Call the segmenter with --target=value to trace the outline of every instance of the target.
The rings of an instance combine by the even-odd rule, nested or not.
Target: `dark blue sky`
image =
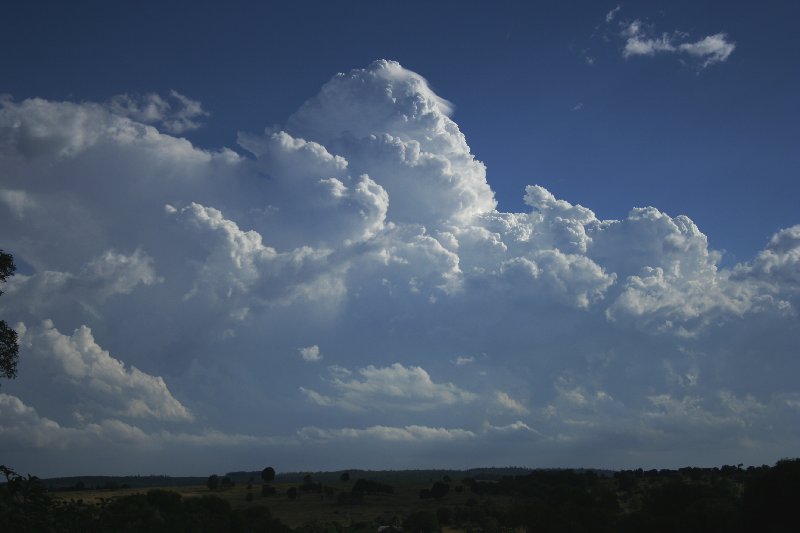
[[[794,2],[660,2],[624,3],[611,25],[604,18],[615,2],[355,2],[232,3],[194,2],[14,2],[7,5],[0,23],[0,90],[18,99],[30,97],[102,101],[118,93],[179,91],[201,101],[212,114],[206,127],[188,137],[205,147],[234,146],[237,131],[259,131],[266,125],[279,124],[335,72],[363,66],[378,58],[394,59],[427,78],[436,92],[455,103],[455,117],[476,156],[485,163],[502,210],[521,210],[524,184],[540,183],[566,199],[592,207],[603,218],[623,218],[631,206],[655,205],[673,215],[688,214],[710,238],[712,248],[729,250],[725,263],[745,260],[762,247],[773,231],[796,222],[800,155],[798,40],[795,26],[800,10]],[[620,22],[636,19],[651,23],[656,33],[682,31],[694,39],[723,31],[737,47],[728,60],[700,71],[671,55],[621,58]]]

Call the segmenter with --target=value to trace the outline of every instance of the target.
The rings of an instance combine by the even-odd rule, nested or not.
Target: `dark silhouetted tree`
[[[16,371],[19,351],[17,333],[4,320],[0,320],[0,377],[3,377],[12,379],[16,377]],[[8,277],[12,276],[16,270],[12,255],[4,252],[0,249],[0,283],[4,283]],[[0,296],[4,293],[0,290]]]
[[[340,481],[345,482],[349,482],[350,478],[350,476],[349,472],[343,472],[340,477]]]
[[[219,486],[219,476],[215,474],[214,474],[208,477],[206,484],[209,490],[213,491],[217,489]]]
[[[775,467],[753,472],[746,483],[743,495],[743,504],[746,522],[750,531],[777,532],[786,532],[795,530],[800,519],[798,512],[798,506],[800,502],[800,458],[794,459],[785,459],[778,461]]]
[[[442,498],[448,494],[450,489],[450,485],[440,481],[436,481],[433,485],[430,491],[431,496],[436,499]]]
[[[262,470],[261,475],[262,480],[266,483],[271,483],[275,478],[275,471],[273,467],[269,466]]]

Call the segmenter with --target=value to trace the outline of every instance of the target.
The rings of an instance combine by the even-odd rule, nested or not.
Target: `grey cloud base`
[[[524,190],[527,213],[499,211],[482,163],[475,158],[451,115],[451,104],[433,93],[423,78],[393,62],[382,61],[335,77],[287,121],[285,130],[239,135],[244,155],[228,149],[205,151],[146,122],[176,134],[184,130],[167,124],[163,98],[116,98],[105,104],[3,99],[0,111],[0,240],[22,266],[0,301],[0,313],[22,333],[19,379],[3,383],[0,398],[0,439],[6,463],[40,475],[95,473],[197,473],[255,468],[266,460],[283,470],[501,465],[609,467],[771,462],[796,452],[800,437],[800,391],[794,378],[800,370],[800,225],[778,231],[752,261],[726,269],[700,229],[686,216],[670,216],[653,207],[634,208],[624,220],[599,220],[590,209],[558,199],[540,185]],[[178,117],[187,120],[206,114],[198,102],[172,95],[191,109]]]

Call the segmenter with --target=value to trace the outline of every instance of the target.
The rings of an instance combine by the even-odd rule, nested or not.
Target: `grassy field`
[[[510,504],[510,498],[485,496],[479,498],[465,490],[459,493],[455,489],[460,483],[451,482],[451,491],[442,499],[420,499],[419,491],[430,487],[431,483],[393,483],[394,494],[365,495],[362,504],[343,505],[336,502],[339,492],[349,492],[353,481],[347,483],[341,482],[331,485],[336,491],[332,498],[322,493],[305,493],[300,490],[296,500],[288,499],[287,491],[298,484],[274,484],[279,494],[262,497],[260,484],[253,484],[252,489],[248,489],[246,484],[239,484],[230,488],[211,491],[205,486],[158,487],[163,490],[170,490],[189,498],[212,494],[228,501],[235,510],[255,506],[266,506],[274,516],[291,527],[297,527],[310,522],[337,522],[345,526],[361,522],[369,522],[383,524],[400,524],[404,517],[415,511],[430,511],[434,513],[441,508],[465,507],[470,503],[491,501],[496,507]],[[130,489],[66,491],[53,494],[60,499],[81,499],[86,503],[98,503],[103,499],[147,492],[147,488]],[[248,494],[252,494],[252,499],[248,499]]]
[[[143,498],[120,498],[148,491],[148,487],[116,490],[52,490],[51,496],[65,500],[81,500],[85,505],[119,497],[117,502],[92,509],[82,505],[51,506],[40,518],[52,520],[83,520],[87,524],[118,524],[132,518],[154,526],[169,518],[172,524],[191,524],[192,518],[232,525],[234,519],[281,529],[281,523],[304,532],[373,532],[381,525],[403,526],[407,531],[440,531],[439,525],[458,527],[465,531],[585,531],[637,533],[643,531],[723,531],[737,533],[796,530],[797,488],[800,484],[800,459],[780,460],[773,466],[743,468],[731,465],[711,468],[688,467],[676,470],[624,470],[610,476],[589,471],[538,470],[522,475],[493,478],[434,474],[429,477],[420,472],[386,474],[394,479],[390,484],[381,475],[353,477],[347,482],[319,475],[326,483],[320,486],[311,474],[278,480],[272,485],[278,494],[262,497],[260,483],[237,482],[234,486],[211,491],[203,485],[166,487],[184,498],[155,493]],[[346,504],[363,490],[385,491],[388,483],[394,493],[366,494],[358,504]],[[191,500],[209,495],[225,500],[231,506],[221,505],[215,499]],[[442,498],[419,498],[423,489],[426,495],[439,494]],[[290,491],[297,491],[298,498],[289,498]],[[72,515],[57,514],[66,508]],[[257,508],[269,509],[270,513],[258,512]],[[233,480],[224,477],[226,486]]]

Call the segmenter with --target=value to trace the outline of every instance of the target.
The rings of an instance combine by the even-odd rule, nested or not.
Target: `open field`
[[[287,491],[292,487],[298,487],[297,483],[279,483],[273,485],[279,493],[271,496],[261,496],[261,484],[253,484],[250,490],[245,483],[230,488],[211,491],[206,486],[190,486],[158,487],[159,489],[177,492],[184,498],[193,498],[212,494],[229,502],[234,509],[245,509],[249,507],[267,507],[273,515],[292,528],[311,522],[336,522],[346,526],[358,523],[379,523],[386,524],[401,523],[403,518],[416,511],[429,511],[435,514],[440,508],[448,508],[452,510],[472,504],[488,503],[495,507],[504,507],[512,502],[508,496],[484,496],[478,499],[465,488],[459,493],[454,489],[461,483],[451,482],[452,489],[443,499],[420,499],[419,491],[430,488],[431,483],[398,483],[393,485],[394,494],[365,495],[362,503],[353,505],[342,505],[337,502],[337,495],[343,491],[349,491],[354,482],[345,483],[341,482],[331,486],[335,491],[332,497],[321,493],[299,493],[296,500],[287,498]],[[148,488],[129,488],[131,489],[66,491],[54,493],[55,497],[62,500],[81,500],[87,504],[99,503],[103,500],[147,492]],[[248,501],[248,494],[252,494],[252,499]]]
[[[262,531],[314,533],[376,532],[383,526],[393,526],[396,531],[457,531],[472,532],[551,531],[629,533],[644,531],[719,531],[734,532],[793,531],[796,520],[800,459],[779,460],[774,466],[747,467],[728,465],[712,468],[687,467],[676,470],[627,470],[611,473],[586,470],[536,470],[517,475],[503,475],[494,479],[449,475],[436,471],[392,472],[340,481],[338,473],[283,475],[268,486],[275,493],[263,497],[261,483],[249,482],[252,473],[232,473],[222,478],[216,491],[199,484],[170,486],[163,477],[154,478],[157,488],[144,487],[71,490],[55,486],[49,492],[40,481],[12,475],[8,484],[0,489],[0,511],[21,531],[40,531],[56,525],[64,531],[99,531],[146,530],[152,533],[178,531]],[[75,486],[86,486],[81,480]]]

